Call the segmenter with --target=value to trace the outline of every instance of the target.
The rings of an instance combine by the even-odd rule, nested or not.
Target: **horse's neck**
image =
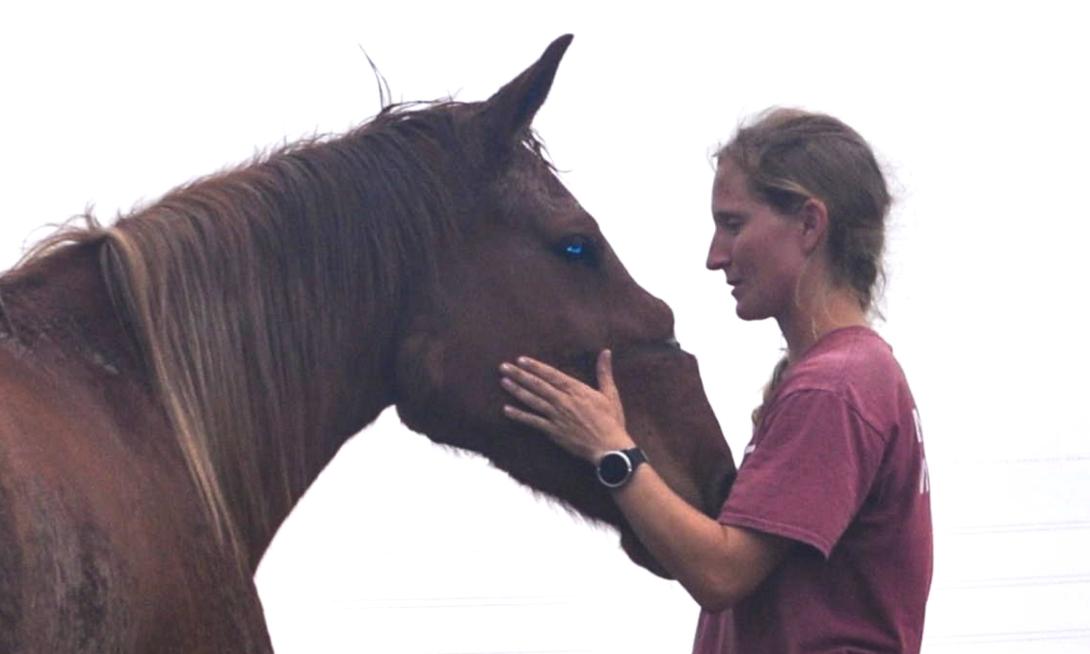
[[[150,399],[156,386],[141,355],[135,337],[114,305],[99,264],[100,243],[87,243],[65,248],[41,258],[0,279],[0,347],[14,347],[62,375],[90,379],[90,383],[134,383],[144,388]],[[309,406],[299,408],[307,417],[307,425],[293,437],[300,438],[306,464],[303,477],[287,498],[272,476],[261,478],[262,489],[255,491],[265,498],[268,520],[266,524],[246,523],[246,506],[235,512],[242,517],[239,534],[254,566],[260,559],[276,531],[301,496],[343,444],[352,435],[372,421],[393,401],[383,343],[388,341],[379,334],[359,335],[355,349],[345,352],[346,364],[339,370],[307,380]],[[281,470],[284,451],[259,438],[255,444],[254,455],[261,471]],[[140,407],[112,407],[119,411],[140,411]],[[393,324],[380,326],[379,331],[393,333]]]
[[[266,439],[257,433],[255,455],[263,475],[260,493],[268,518],[266,523],[246,522],[247,506],[237,513],[241,518],[241,533],[251,564],[256,568],[276,532],[302,496],[350,437],[375,420],[394,400],[393,380],[389,368],[394,330],[392,316],[360,326],[352,334],[351,343],[342,343],[336,348],[343,353],[343,360],[335,366],[312,372],[305,380],[304,397],[295,398],[296,408],[306,419],[297,430],[278,430],[281,438],[293,444],[280,448],[274,439]],[[299,444],[305,465],[304,473],[286,498],[276,472],[290,466],[294,444]],[[269,407],[265,415],[273,415],[273,407]],[[324,310],[336,311],[335,306]]]
[[[305,439],[305,458],[307,466],[302,484],[294,489],[289,502],[272,502],[268,507],[270,520],[267,525],[243,525],[251,563],[256,567],[276,532],[303,494],[349,438],[375,420],[394,400],[391,375],[386,362],[390,354],[384,344],[389,340],[381,332],[388,331],[385,326],[370,333],[359,333],[357,339],[361,349],[345,354],[352,363],[341,370],[315,375],[309,380],[311,421],[296,437]],[[275,470],[281,465],[280,452],[270,447],[259,448],[258,455],[263,470]],[[282,497],[274,481],[266,480],[264,495],[268,498]]]

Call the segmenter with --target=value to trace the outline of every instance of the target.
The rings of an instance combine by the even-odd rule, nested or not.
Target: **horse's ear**
[[[568,34],[558,38],[551,43],[538,60],[509,83],[505,85],[483,104],[481,116],[488,138],[506,146],[519,138],[521,134],[530,124],[547,97],[561,59],[574,36]]]

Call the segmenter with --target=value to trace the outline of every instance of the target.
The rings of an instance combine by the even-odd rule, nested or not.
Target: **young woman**
[[[832,116],[776,108],[742,129],[719,151],[711,201],[715,230],[707,260],[708,269],[723,271],[743,321],[775,318],[787,343],[787,354],[775,369],[732,490],[716,521],[682,501],[639,456],[625,426],[621,400],[612,379],[610,352],[599,355],[597,391],[540,362],[524,357],[501,366],[501,384],[519,402],[503,409],[511,419],[539,428],[564,448],[613,474],[614,498],[646,546],[702,606],[694,653],[919,652],[932,568],[932,544],[929,487],[918,415],[908,384],[888,345],[869,326],[868,317],[880,277],[885,222],[891,199],[870,147],[856,132]]]

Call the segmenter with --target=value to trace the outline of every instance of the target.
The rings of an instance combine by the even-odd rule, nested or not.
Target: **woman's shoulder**
[[[840,329],[826,335],[787,371],[778,395],[782,398],[804,391],[824,391],[834,395],[865,415],[891,408],[888,403],[895,403],[907,389],[905,378],[889,344],[870,327],[857,326]]]
[[[881,336],[870,327],[862,326],[853,326],[836,330],[825,335],[807,351],[794,367],[796,373],[801,376],[815,377],[828,376],[839,380],[850,381],[869,372],[877,372],[886,377],[893,368],[899,369],[891,347]]]

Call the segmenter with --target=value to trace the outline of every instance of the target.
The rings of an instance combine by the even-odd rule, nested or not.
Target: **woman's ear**
[[[798,212],[800,223],[803,249],[808,254],[812,253],[825,241],[829,226],[828,212],[824,202],[816,198],[808,198]]]

